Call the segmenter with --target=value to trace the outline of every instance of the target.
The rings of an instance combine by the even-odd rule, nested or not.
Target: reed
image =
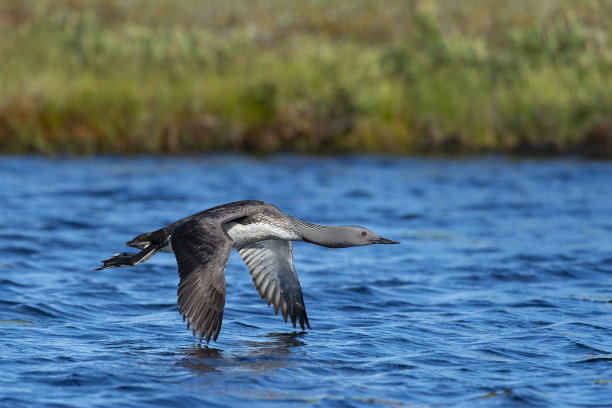
[[[0,144],[1,153],[89,154],[100,153],[188,153],[226,150],[261,153],[284,151],[316,153],[359,152],[390,152],[394,153],[502,151],[506,152],[612,154],[612,1],[520,1],[347,0],[330,3],[318,0],[296,2],[264,0],[244,1],[98,0],[8,0],[0,3]]]

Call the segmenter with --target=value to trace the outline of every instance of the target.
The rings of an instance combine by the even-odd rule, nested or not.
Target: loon
[[[132,266],[146,261],[158,252],[174,252],[178,266],[179,275],[178,300],[179,311],[187,322],[187,329],[192,328],[194,337],[199,332],[199,343],[204,337],[207,344],[211,338],[216,341],[221,329],[226,294],[225,269],[232,248],[236,248],[249,269],[253,282],[261,297],[266,299],[268,305],[273,304],[276,315],[281,310],[285,322],[290,318],[294,328],[298,320],[302,330],[310,327],[297,274],[293,264],[292,241],[303,241],[331,248],[339,248],[377,244],[398,244],[399,242],[384,238],[365,228],[356,226],[328,226],[304,222],[280,211],[276,206],[262,201],[246,200],[220,205],[181,219],[156,231],[144,233],[125,243],[142,251],[135,253],[123,252],[103,261],[103,265],[95,270],[124,266]]]

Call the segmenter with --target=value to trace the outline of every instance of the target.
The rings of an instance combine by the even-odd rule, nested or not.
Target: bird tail
[[[157,246],[151,245],[137,253],[126,252],[115,254],[111,258],[102,261],[103,265],[93,270],[101,270],[114,267],[129,266],[133,266],[141,262],[145,262],[156,253],[159,247]]]

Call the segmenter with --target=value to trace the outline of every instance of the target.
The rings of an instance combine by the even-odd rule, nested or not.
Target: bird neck
[[[309,223],[297,220],[299,221],[299,230],[303,241],[330,248],[342,248],[348,246],[343,238],[344,228],[346,227],[338,226],[331,226]]]

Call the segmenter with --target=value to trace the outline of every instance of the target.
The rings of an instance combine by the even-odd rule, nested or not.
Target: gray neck
[[[341,248],[351,246],[344,238],[345,236],[346,227],[342,226],[329,226],[304,222],[300,220],[295,219],[298,232],[301,236],[303,241],[331,248]]]

